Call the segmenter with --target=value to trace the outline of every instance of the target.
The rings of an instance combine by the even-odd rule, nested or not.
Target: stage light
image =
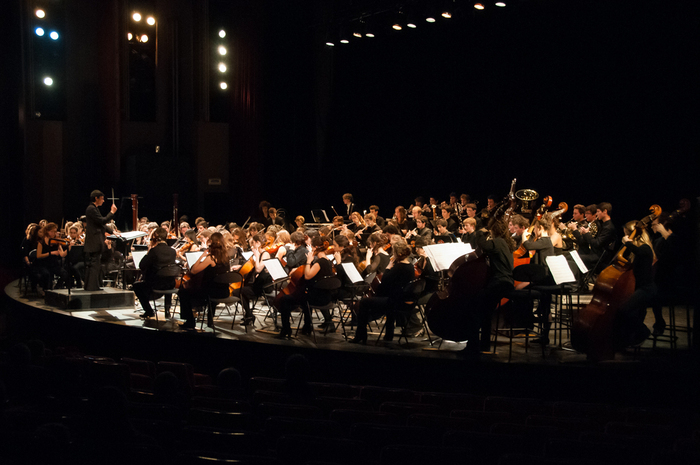
[[[218,66],[218,70],[223,73],[227,71],[227,68],[225,64],[223,63],[219,63]]]
[[[417,28],[417,23],[415,15],[413,12],[409,12],[407,19],[406,26],[409,28],[413,29]]]
[[[478,10],[484,10],[484,5],[480,3],[476,3],[475,5],[474,3],[474,8]]]
[[[133,38],[133,34],[129,32],[128,34],[127,32],[127,38],[130,42]]]
[[[155,18],[151,16],[149,16],[146,20],[147,24],[153,26],[156,22]]]
[[[225,47],[223,46],[219,46],[218,49],[218,53],[223,56],[227,54],[227,51]]]
[[[426,22],[433,23],[437,22],[436,21],[435,17],[429,15],[429,16],[426,17]]]
[[[148,42],[149,39],[147,35],[145,34],[143,34],[140,38],[142,43],[144,43]]]
[[[44,36],[45,32],[43,28],[39,27],[38,26],[35,30],[36,35],[40,36],[40,37]]]
[[[43,81],[46,86],[52,86],[53,84],[53,79],[49,77],[45,77]]]
[[[136,12],[132,15],[133,20],[137,22],[141,21],[142,17],[140,13]]]
[[[370,19],[363,21],[364,29],[364,36],[367,38],[374,38],[375,36],[374,30],[370,24]]]
[[[51,31],[49,35],[49,37],[53,40],[58,40],[59,36],[59,34],[55,31]]]
[[[226,82],[221,82],[220,84],[220,88],[223,90],[227,89],[227,87],[228,87]]]
[[[499,1],[495,3],[495,6],[501,7],[505,7],[507,3]]]
[[[404,15],[402,10],[400,10],[395,13],[395,17],[393,22],[392,25],[392,29],[399,31],[402,30],[404,25],[405,25],[406,19]]]
[[[326,41],[325,45],[329,47],[333,47],[336,45],[331,41]]]
[[[220,38],[224,38],[226,37],[226,33],[223,29],[221,30],[220,30],[218,34]]]
[[[46,15],[44,10],[40,9],[37,9],[35,12],[35,14],[38,18],[43,19],[45,16]]]

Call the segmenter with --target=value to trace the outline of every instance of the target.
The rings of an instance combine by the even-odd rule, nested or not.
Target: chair
[[[518,338],[525,338],[525,350],[527,354],[530,334],[532,330],[528,327],[520,327],[514,326],[512,320],[506,333],[498,329],[503,299],[496,309],[496,322],[493,341],[494,347],[493,352],[495,355],[497,339],[499,335],[506,337],[509,341],[509,352],[508,361],[510,362],[512,358],[512,351],[513,339]],[[542,265],[528,264],[515,267],[513,271],[513,279],[516,281],[533,283],[540,282],[546,278],[546,270]],[[510,291],[503,297],[509,300],[527,299],[528,303],[540,299],[542,295],[539,291],[535,290],[533,284],[524,289]],[[542,355],[545,359],[545,345],[542,343]],[[543,334],[542,337],[547,336]]]
[[[231,304],[236,305],[241,301],[239,297],[229,295],[228,297],[222,298],[215,298],[209,297],[207,303],[206,312],[203,312],[200,329],[203,329],[205,317],[204,313],[207,313],[208,324],[213,330],[215,333],[216,329],[214,324],[213,324],[215,308],[218,303],[225,303],[227,310]],[[234,283],[240,283],[242,280],[241,274],[236,271],[231,271],[217,275],[214,279],[214,283],[219,284],[225,284],[230,285]],[[235,312],[234,314],[234,322],[235,320]]]
[[[425,280],[419,278],[412,281],[404,287],[402,300],[396,309],[393,310],[395,319],[395,326],[402,326],[404,329],[399,336],[398,342],[400,343],[402,336],[408,345],[408,336],[405,329],[413,309],[415,309],[418,301],[425,288],[426,284]],[[381,329],[375,345],[379,342],[386,327],[388,321],[388,317]],[[398,324],[400,322],[403,324]]]
[[[177,304],[177,294],[179,290],[179,284],[181,281],[176,279],[182,276],[183,272],[181,266],[174,264],[172,264],[158,270],[156,274],[156,279],[166,279],[171,278],[176,280],[176,285],[174,288],[162,290],[158,289],[152,289],[153,301],[153,309],[158,322],[158,314],[156,304],[156,300],[161,297],[165,297],[167,295],[176,297],[172,305],[173,315]]]
[[[331,293],[331,300],[326,304],[312,304],[307,301],[307,307],[309,312],[316,311],[327,311],[332,320],[334,309],[338,308],[341,325],[343,329],[343,333],[345,338],[345,332],[339,305],[337,299],[337,291],[342,285],[340,279],[335,276],[330,276],[332,277],[323,278],[315,282],[312,289]],[[300,320],[296,330],[297,334],[302,324],[302,317]],[[325,336],[328,332],[329,325],[324,328],[324,334]],[[314,342],[315,340],[315,332],[314,334]]]

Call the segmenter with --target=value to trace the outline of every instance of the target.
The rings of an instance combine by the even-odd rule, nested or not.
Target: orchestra
[[[477,213],[477,204],[469,195],[452,193],[446,203],[432,196],[427,204],[418,195],[408,210],[402,205],[395,207],[393,218],[380,218],[378,205],[370,205],[369,212],[361,215],[350,194],[343,195],[344,209],[334,217],[332,225],[309,223],[300,215],[289,225],[279,215],[280,209],[262,200],[259,221],[212,226],[201,216],[191,224],[183,217],[156,223],[143,216],[135,227],[146,234],[129,242],[123,267],[135,269],[138,280],[120,284],[133,289],[143,310],[142,319],[155,315],[150,303],[153,289],[173,288],[174,283],[154,280],[158,269],[176,263],[192,276],[205,271],[203,281],[195,288],[184,286],[180,292],[182,328],[194,328],[194,309],[210,292],[220,297],[223,293],[240,297],[244,311],[243,326],[253,323],[253,305],[273,280],[262,262],[276,258],[290,276],[304,267],[294,291],[282,296],[271,309],[281,318],[281,338],[291,337],[289,317],[294,307],[324,300],[327,296],[312,293],[313,283],[323,277],[338,275],[343,285],[339,293],[349,298],[354,294],[341,263],[352,263],[364,277],[378,278],[375,288],[352,309],[352,322],[358,322],[354,342],[366,341],[366,321],[381,313],[392,319],[390,304],[399,286],[409,282],[406,264],[411,266],[411,279],[425,279],[425,269],[432,277],[431,292],[445,287],[449,277],[433,269],[423,248],[428,245],[459,242],[471,245],[471,249],[487,255],[493,272],[484,303],[471,321],[473,343],[468,345],[470,352],[489,349],[491,307],[510,289],[553,282],[547,268],[547,257],[565,255],[577,279],[578,292],[589,292],[621,242],[631,254],[637,288],[628,303],[619,309],[615,337],[619,347],[637,344],[649,335],[642,322],[647,307],[654,307],[653,335],[663,334],[666,324],[660,311],[659,296],[671,296],[680,274],[684,236],[676,233],[685,217],[664,212],[633,238],[629,237],[636,224],[626,224],[621,241],[611,218],[612,206],[609,202],[587,205],[576,203],[565,220],[566,207],[563,201],[557,211],[548,212],[544,200],[536,212],[537,192],[526,190],[528,195],[502,201],[496,196],[488,196],[486,207]],[[112,221],[116,205],[104,217],[100,211],[105,196],[98,190],[91,192],[91,201],[85,216],[60,228],[53,221],[28,224],[21,246],[22,258],[32,289],[41,294],[56,287],[85,286],[86,290],[100,290],[104,273],[114,266],[119,231]],[[512,269],[524,263],[541,266],[547,271],[546,281],[539,283],[512,283]],[[550,300],[544,296],[536,309],[527,309],[543,321],[540,343],[549,344]],[[225,290],[212,282],[216,274],[230,271],[246,272],[240,287]],[[570,254],[577,254],[589,270],[592,281],[584,284]],[[324,310],[321,328],[330,332],[336,331],[332,316]],[[192,269],[188,268],[186,253],[199,251],[204,254]],[[130,252],[145,249],[149,250],[137,270]],[[311,316],[304,313],[302,334],[311,334]],[[392,276],[402,270],[394,285],[381,279]],[[504,260],[502,256],[506,249],[513,249]],[[166,318],[171,304],[166,302]],[[481,337],[473,330],[481,327]]]

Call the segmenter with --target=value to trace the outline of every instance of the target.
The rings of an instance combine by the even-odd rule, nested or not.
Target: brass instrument
[[[594,222],[589,223],[589,232],[593,238],[597,235],[598,229],[598,224],[596,221],[592,221]]]
[[[515,197],[522,201],[521,211],[523,214],[528,215],[532,213],[531,203],[539,197],[539,193],[532,189],[522,189],[515,192]]]

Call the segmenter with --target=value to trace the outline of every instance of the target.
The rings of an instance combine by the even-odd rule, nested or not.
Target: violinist
[[[304,273],[304,285],[300,285],[293,294],[283,295],[280,300],[280,305],[278,309],[281,315],[282,328],[277,338],[282,339],[291,337],[290,315],[292,310],[297,306],[303,308],[304,320],[304,325],[302,329],[302,334],[307,335],[311,334],[312,329],[311,322],[311,315],[308,309],[307,302],[317,305],[324,305],[330,301],[330,294],[326,291],[316,289],[312,286],[317,280],[334,275],[332,264],[325,254],[328,243],[320,236],[314,236],[311,245],[314,253],[308,253]]]
[[[375,319],[383,315],[387,316],[384,340],[391,341],[393,337],[396,313],[402,310],[404,288],[415,278],[415,268],[410,262],[411,249],[404,240],[398,240],[393,246],[393,258],[383,275],[381,283],[378,287],[374,297],[365,297],[360,301],[357,318],[357,330],[354,338],[348,342],[353,343],[367,343],[367,325],[370,319]]]
[[[168,232],[165,228],[159,227],[154,231],[149,248],[148,253],[144,256],[139,265],[141,272],[141,279],[133,284],[133,290],[141,305],[144,311],[140,318],[146,319],[155,316],[154,309],[151,307],[150,300],[154,297],[153,290],[156,289],[160,290],[171,289],[175,287],[175,277],[169,277],[165,278],[157,276],[159,270],[168,266],[175,264],[176,254],[175,250],[166,243]],[[171,294],[164,294],[165,318],[170,318]]]
[[[65,260],[65,266],[70,288],[76,287],[79,288],[83,287],[81,273],[84,268],[83,255],[76,248],[74,251],[73,246],[82,246],[82,240],[79,235],[79,223],[74,223],[70,228],[68,238],[69,243],[68,245],[67,256]]]
[[[30,253],[37,248],[37,246],[39,239],[38,235],[39,227],[37,223],[30,223],[27,227],[25,231],[25,236],[21,244],[21,250],[24,263],[27,266],[31,266]]]
[[[369,209],[370,213],[372,213],[375,217],[375,221],[381,230],[382,229],[386,226],[386,220],[378,214],[379,208],[377,205],[371,205]]]
[[[631,221],[624,225],[625,236],[621,240],[626,249],[627,258],[632,264],[632,269],[635,280],[635,291],[619,309],[616,316],[615,333],[617,345],[621,348],[639,345],[647,339],[651,333],[644,323],[647,310],[657,296],[657,288],[653,278],[653,263],[656,258],[649,235],[645,229],[641,229],[633,239],[629,237],[637,226],[637,221]]]
[[[179,226],[180,234],[181,237],[185,237],[186,232],[189,230],[190,230],[190,224],[184,221],[182,222],[181,222]]]
[[[117,207],[113,204],[109,213],[104,218],[100,212],[99,208],[104,202],[104,195],[100,190],[95,190],[90,193],[91,202],[86,211],[86,231],[84,251],[85,255],[85,272],[84,289],[87,291],[99,291],[102,281],[102,275],[101,258],[102,254],[105,249],[105,232],[113,233],[113,230],[107,225],[117,211]]]
[[[365,261],[361,268],[364,266],[363,277],[373,273],[382,274],[388,265],[390,260],[390,257],[386,249],[387,241],[384,235],[379,232],[375,232],[369,237],[368,242],[369,242]]]
[[[286,270],[289,274],[292,270],[305,263],[307,254],[311,251],[309,237],[297,230],[290,235],[291,244],[287,249],[285,256],[286,264]]]
[[[210,235],[207,249],[200,258],[190,269],[189,273],[193,275],[203,273],[200,286],[196,288],[188,287],[181,287],[178,292],[178,297],[181,307],[180,312],[184,322],[179,325],[183,329],[189,330],[195,328],[195,318],[192,310],[194,306],[205,306],[209,298],[227,298],[230,294],[229,285],[225,283],[217,283],[215,279],[217,275],[229,272],[230,268],[228,257],[222,235],[217,232]],[[208,325],[213,326],[213,307],[208,313]]]
[[[185,242],[177,251],[177,255],[180,260],[186,261],[186,257],[185,254],[189,252],[196,252],[200,250],[200,248],[196,233],[194,230],[189,229],[184,233],[183,237]]]
[[[578,243],[587,243],[590,247],[590,252],[580,254],[581,259],[589,269],[594,267],[605,252],[613,252],[617,241],[617,234],[610,216],[612,209],[611,203],[603,202],[596,206],[597,231],[595,235],[591,232],[593,227],[590,223],[588,227],[583,227],[573,233]]]
[[[513,289],[513,253],[516,248],[505,222],[501,220],[493,221],[487,235],[483,229],[477,233],[476,245],[487,255],[489,262],[489,275],[487,283],[482,291],[478,295],[476,311],[469,313],[469,334],[467,345],[464,351],[464,355],[471,356],[478,356],[479,350],[487,353],[490,349],[490,344],[492,316],[494,310],[503,296]],[[479,342],[479,329],[481,329],[481,334]]]
[[[54,276],[59,276],[59,286],[65,283],[65,273],[62,267],[62,260],[67,254],[62,245],[67,242],[63,240],[57,240],[57,233],[58,227],[55,223],[49,222],[44,226],[42,239],[37,243],[35,268],[38,274],[40,284],[43,290],[48,290],[53,289],[53,280]]]

